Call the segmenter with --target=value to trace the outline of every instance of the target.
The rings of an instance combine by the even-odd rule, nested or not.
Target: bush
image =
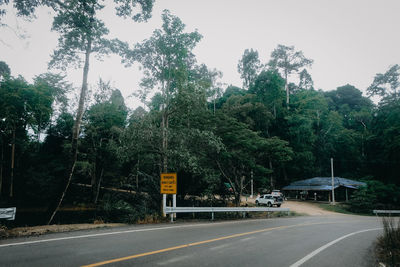
[[[373,209],[396,209],[400,207],[400,188],[392,184],[385,184],[379,181],[371,180],[366,182],[367,186],[361,188],[353,193],[349,203],[349,207],[350,211],[358,213],[371,213]]]
[[[376,202],[376,195],[370,193],[367,187],[363,187],[358,190],[358,191],[354,192],[351,198],[349,203],[349,207],[350,211],[357,213],[370,213],[373,208]]]
[[[377,256],[379,260],[388,266],[400,266],[400,220],[395,221],[395,219],[391,218],[383,218],[384,232],[382,236],[378,238],[377,247],[376,252],[377,250]]]
[[[109,222],[135,223],[139,221],[148,220],[149,214],[154,214],[155,212],[149,204],[150,199],[145,198],[132,195],[124,194],[117,194],[105,194],[100,204],[96,218],[97,220],[101,220]]]

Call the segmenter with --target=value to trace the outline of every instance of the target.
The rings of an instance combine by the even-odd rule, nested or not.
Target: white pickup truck
[[[283,202],[283,198],[281,197],[277,197],[270,194],[265,194],[257,197],[255,201],[256,205],[265,205],[269,207],[275,206],[280,207]]]

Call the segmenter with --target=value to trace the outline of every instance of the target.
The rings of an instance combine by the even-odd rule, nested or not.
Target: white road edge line
[[[66,237],[47,239],[32,241],[20,242],[4,244],[0,244],[0,248],[5,247],[34,244],[38,243],[42,243],[56,241],[75,239],[93,237],[112,235],[139,232],[153,231],[160,230],[179,228],[195,227],[204,226],[209,226],[223,224],[238,223],[236,222],[219,222],[221,223],[203,224],[199,224],[181,225],[162,227],[151,228],[143,229],[136,229],[132,230],[120,231],[111,232],[95,234],[91,234],[76,236]]]
[[[365,232],[372,231],[382,230],[384,228],[372,228],[374,229],[370,229],[362,230],[348,234],[330,242],[323,246],[315,250],[290,266],[291,267],[298,267],[305,263],[305,262],[309,260],[313,257],[327,248],[344,239],[353,235],[354,235]]]

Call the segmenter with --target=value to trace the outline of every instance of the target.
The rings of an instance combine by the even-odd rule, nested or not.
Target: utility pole
[[[333,158],[331,158],[331,177],[332,181],[331,179],[332,187],[332,203],[330,204],[335,205],[335,201],[334,186],[334,175],[333,162]]]
[[[253,170],[251,170],[251,193],[250,198],[253,198]]]

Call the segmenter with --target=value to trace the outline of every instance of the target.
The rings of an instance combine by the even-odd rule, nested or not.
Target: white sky
[[[399,33],[400,17],[400,0],[394,0],[291,0],[156,0],[152,18],[148,23],[135,23],[130,20],[124,20],[116,17],[111,9],[104,10],[102,16],[112,36],[133,44],[151,36],[153,30],[161,27],[161,10],[168,9],[187,25],[187,32],[196,29],[204,36],[194,51],[199,63],[204,63],[210,68],[215,68],[223,72],[222,82],[240,86],[242,82],[237,71],[237,64],[245,49],[250,48],[258,50],[263,63],[268,62],[271,53],[278,44],[294,45],[297,50],[302,50],[305,56],[314,60],[311,73],[316,89],[332,90],[339,86],[349,83],[364,91],[372,81],[375,74],[385,72],[390,65],[400,63],[400,37]],[[20,19],[16,20],[12,10],[1,20],[16,29],[17,25],[25,30],[30,37],[24,40],[18,39],[11,29],[5,27],[0,27],[0,61],[4,61],[10,66],[13,76],[21,75],[29,81],[36,75],[46,72],[50,55],[57,44],[57,33],[50,32],[52,19],[48,9],[38,9],[37,19],[31,22],[26,22]],[[113,85],[121,90],[125,98],[137,89],[141,76],[137,65],[125,69],[117,56],[112,56],[101,62],[92,57],[89,79],[90,84],[95,85],[100,76],[105,80],[111,80]],[[67,78],[78,88],[81,83],[82,71],[69,69]],[[125,99],[129,107],[134,107],[138,104],[133,98]]]

